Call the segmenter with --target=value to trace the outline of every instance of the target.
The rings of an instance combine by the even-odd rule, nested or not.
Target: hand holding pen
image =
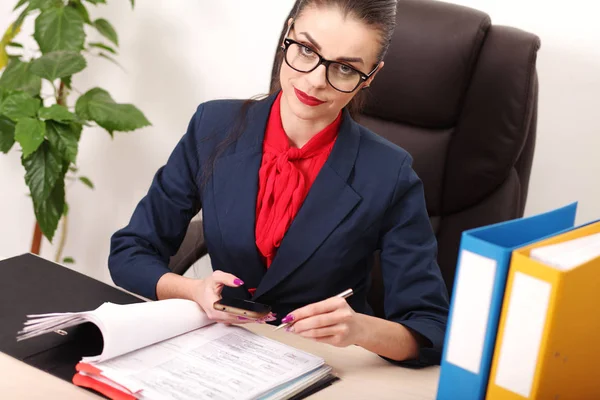
[[[345,299],[354,294],[351,288],[339,294],[320,302],[307,305],[292,312],[282,319],[282,324],[274,329],[277,330],[285,327],[287,332],[292,332],[301,336],[340,347],[344,347],[356,343],[358,335],[362,334],[363,328],[360,323],[360,314],[357,314],[348,304]]]

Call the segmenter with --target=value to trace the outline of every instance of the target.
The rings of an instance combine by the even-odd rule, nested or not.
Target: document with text
[[[31,315],[16,339],[22,340],[87,322],[95,324],[102,334],[104,343],[101,354],[83,358],[74,371],[73,383],[93,389],[112,399],[162,399],[171,400],[206,399],[216,400],[237,399],[285,399],[331,372],[323,359],[295,348],[253,333],[242,327],[216,324],[209,320],[196,302],[176,299],[127,305],[107,303],[90,312]]]

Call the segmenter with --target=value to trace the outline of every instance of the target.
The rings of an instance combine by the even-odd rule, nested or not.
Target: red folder
[[[102,375],[102,371],[90,364],[79,362],[76,366],[77,373],[73,376],[72,381],[75,385],[91,389],[100,393],[113,400],[136,400],[137,398],[134,394],[123,387],[123,391],[117,388],[99,380],[95,379],[95,376],[102,377],[103,379],[111,382],[118,386],[122,387],[122,386],[106,377]]]

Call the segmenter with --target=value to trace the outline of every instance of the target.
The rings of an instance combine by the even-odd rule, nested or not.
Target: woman
[[[194,299],[213,320],[226,323],[244,323],[234,316],[213,310],[212,304],[224,295],[270,304],[275,314],[269,322],[293,321],[292,333],[337,346],[357,345],[403,365],[421,366],[439,363],[448,312],[447,293],[436,262],[436,241],[426,212],[422,184],[411,167],[411,158],[406,152],[354,122],[349,112],[358,92],[368,87],[384,65],[383,59],[395,26],[396,0],[304,0],[298,6],[281,46],[285,61],[281,64],[279,80],[281,89],[261,101],[214,101],[201,104],[165,166],[159,169],[148,192],[137,207],[128,226],[113,235],[109,265],[115,284],[153,299],[181,298]],[[167,261],[178,250],[191,218],[202,209],[206,242],[215,273],[204,279],[190,279],[168,272]],[[374,317],[365,297],[369,288],[370,258],[379,249],[385,289],[385,319]],[[334,296],[351,287],[355,294],[346,300]]]

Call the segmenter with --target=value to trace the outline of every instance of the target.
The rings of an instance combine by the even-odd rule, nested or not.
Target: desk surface
[[[310,397],[315,399],[384,399],[427,400],[435,398],[439,374],[439,367],[433,367],[417,370],[407,369],[390,364],[376,355],[358,347],[338,348],[324,344],[313,342],[284,331],[272,332],[273,326],[252,324],[246,326],[252,331],[323,357],[341,379],[329,387]],[[99,399],[100,397],[32,367],[0,352],[0,398],[13,399],[47,399],[51,398],[86,399]]]

